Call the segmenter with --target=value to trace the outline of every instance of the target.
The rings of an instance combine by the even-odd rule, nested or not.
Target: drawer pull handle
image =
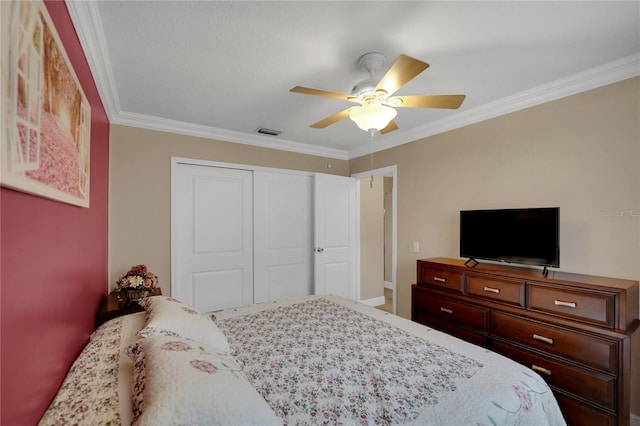
[[[578,305],[574,302],[568,302],[559,300],[555,300],[555,302],[554,302],[556,306],[562,306],[572,308],[576,308],[577,306]]]
[[[551,374],[551,370],[546,369],[542,367],[536,365],[532,365],[532,369],[535,371],[542,373],[543,373],[550,376]]]
[[[446,278],[442,278],[437,276],[434,276],[434,281],[445,283],[446,282]]]
[[[441,311],[446,313],[449,314],[453,314],[453,311],[450,309],[446,309],[448,308],[441,307],[440,309]]]
[[[537,340],[553,345],[554,341],[553,339],[539,335],[535,334],[533,334],[533,339]]]
[[[498,294],[500,293],[500,289],[488,287],[485,286],[484,289],[485,292],[489,292],[493,293]]]

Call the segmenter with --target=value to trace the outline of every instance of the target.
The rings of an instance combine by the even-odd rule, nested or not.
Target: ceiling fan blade
[[[324,128],[336,122],[349,116],[349,112],[351,108],[346,109],[340,112],[330,116],[318,122],[311,125],[310,127],[315,128]]]
[[[456,109],[460,107],[466,96],[464,95],[428,95],[426,96],[396,96],[392,98],[402,100],[401,105],[394,105],[394,107],[425,108],[433,108]]]
[[[290,92],[306,94],[320,96],[328,97],[346,100],[351,101],[355,99],[352,95],[335,92],[328,91],[297,86],[290,89]]]
[[[404,85],[423,71],[429,67],[429,64],[402,54],[401,54],[377,84],[376,90],[385,90],[389,96],[394,93]]]
[[[395,121],[393,120],[391,120],[388,125],[384,128],[380,130],[381,135],[382,134],[386,134],[387,133],[398,129],[398,127]]]

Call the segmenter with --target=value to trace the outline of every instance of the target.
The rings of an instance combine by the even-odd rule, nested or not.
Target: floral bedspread
[[[122,324],[122,318],[117,318],[106,323],[92,334],[90,340],[70,369],[54,400],[40,421],[39,425],[120,425],[119,402],[117,389],[118,377],[118,361],[120,354],[120,344]]]
[[[477,425],[565,425],[564,421],[550,389],[535,372],[495,353],[410,321],[336,296],[310,296],[301,299],[253,305],[216,312],[217,323],[227,337],[233,354],[251,383],[285,424],[354,424]],[[41,420],[40,425],[126,425],[131,423],[131,361],[121,353],[122,348],[136,340],[136,332],[144,326],[144,315],[140,313],[114,319],[102,325],[94,334],[70,370],[53,402]]]
[[[228,337],[235,356],[245,366],[244,370],[249,379],[278,415],[291,424],[303,423],[308,419],[318,418],[321,423],[336,424],[353,418],[372,424],[393,423],[405,423],[416,418],[425,404],[437,404],[440,392],[456,390],[460,382],[472,376],[483,366],[476,361],[399,330],[383,322],[323,299],[319,299],[219,322],[219,326]]]
[[[218,325],[227,336],[232,351],[249,380],[286,424],[435,424],[439,425],[564,424],[557,405],[544,381],[530,370],[496,354],[401,318],[388,314],[395,321],[404,321],[420,333],[430,332],[432,337],[442,337],[447,344],[439,344],[368,314],[369,307],[354,303],[349,307],[321,297],[312,297],[296,303],[274,304],[267,309],[250,307],[217,312]],[[460,351],[447,349],[459,345]],[[470,357],[464,350],[472,348]],[[351,308],[359,306],[363,312]],[[485,360],[492,364],[488,369]]]

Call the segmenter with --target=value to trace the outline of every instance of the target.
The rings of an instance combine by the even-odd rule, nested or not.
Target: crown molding
[[[96,1],[78,1],[66,0],[65,3],[95,81],[97,89],[110,122],[120,110],[120,104],[118,99],[115,81],[111,72],[112,68],[107,49]]]
[[[348,160],[346,151],[297,142],[270,136],[257,135],[190,123],[134,113],[120,112],[113,117],[110,123],[166,132],[217,140],[227,142],[238,143],[260,147],[344,160]]]
[[[448,117],[402,133],[397,135],[389,135],[383,140],[374,144],[373,153],[445,132],[531,107],[562,98],[634,77],[640,76],[640,54],[635,54],[607,64],[587,70],[565,78],[533,88],[468,110],[458,112]],[[372,147],[368,145],[349,151],[348,157],[351,159],[371,153]]]
[[[596,88],[640,75],[640,53],[598,67],[467,110],[459,111],[448,117],[417,128],[386,136],[383,140],[348,151],[333,149],[281,139],[268,140],[271,136],[251,134],[121,111],[100,18],[95,0],[79,1],[67,0],[65,1],[93,76],[108,117],[111,123],[175,133],[275,149],[339,159],[351,159],[426,138],[441,133]]]

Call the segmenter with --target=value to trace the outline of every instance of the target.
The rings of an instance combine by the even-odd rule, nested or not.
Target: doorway
[[[361,290],[367,285],[365,271],[368,264],[375,264],[379,258],[383,258],[383,272],[374,277],[376,287],[375,293],[379,296],[362,302],[388,310],[395,314],[397,310],[396,274],[397,258],[397,166],[391,166],[351,175],[361,181],[361,188],[369,188],[370,183],[380,186],[376,188],[379,195],[374,197],[380,205],[376,205],[373,209],[384,211],[380,219],[384,236],[379,241],[380,248],[366,249],[361,246],[360,257],[360,263],[363,267],[360,286]],[[364,220],[361,209],[370,208],[364,204],[371,201],[365,198],[363,189],[359,201],[361,212],[361,220]],[[362,228],[360,233],[366,232]]]

